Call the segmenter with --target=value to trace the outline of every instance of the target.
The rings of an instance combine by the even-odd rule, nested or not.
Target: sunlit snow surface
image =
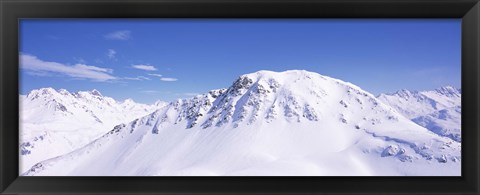
[[[430,91],[423,91],[419,92],[417,91],[401,90],[391,94],[380,94],[377,98],[381,101],[391,106],[396,109],[405,116],[421,126],[425,127],[435,133],[439,135],[448,137],[455,141],[461,142],[461,90],[450,86],[440,88]]]
[[[39,162],[26,171],[20,171],[24,175],[78,176],[82,175],[97,176],[110,175],[114,176],[215,175],[314,175],[318,176],[389,175],[461,175],[461,143],[435,133],[415,123],[395,109],[383,103],[369,93],[352,84],[310,72],[293,70],[282,72],[261,71],[241,76],[227,89],[214,90],[190,99],[174,101],[143,117],[118,125],[90,143],[67,154]]]
[[[120,123],[130,121],[134,119],[148,114],[167,104],[160,101],[153,105],[145,105],[136,103],[131,100],[127,100],[122,102],[118,102],[109,97],[105,97],[96,90],[71,93],[62,89],[57,91],[51,88],[43,88],[31,91],[28,95],[20,96],[20,146],[19,150],[20,156],[20,172],[23,172],[31,168],[34,164],[44,160],[68,153],[87,144],[106,133],[116,125]]]

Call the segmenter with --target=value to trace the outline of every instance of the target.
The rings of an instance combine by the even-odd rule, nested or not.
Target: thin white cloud
[[[117,52],[116,51],[112,49],[108,49],[107,55],[109,59],[116,60],[116,54]]]
[[[77,67],[82,69],[95,71],[100,72],[113,73],[113,70],[112,69],[102,68],[94,66],[91,66],[83,64],[77,64],[73,66],[76,67]]]
[[[139,80],[137,81],[142,80],[140,78],[136,77],[124,77],[121,79],[130,80]]]
[[[131,31],[126,30],[122,30],[120,31],[115,31],[105,35],[105,38],[111,40],[129,40],[131,37]]]
[[[149,94],[159,93],[159,91],[151,90],[145,90],[140,92],[144,93]]]
[[[152,80],[150,78],[143,76],[139,76],[137,77],[145,80]]]
[[[89,79],[95,81],[104,81],[113,80],[117,78],[110,74],[114,71],[111,69],[104,68],[82,64],[68,65],[56,62],[52,62],[44,61],[40,59],[35,56],[26,54],[20,54],[20,67],[25,70],[31,75],[44,76],[53,76],[58,74],[67,76],[75,78],[85,79]]]
[[[157,70],[154,66],[141,64],[137,64],[139,65],[132,65],[132,67],[138,69],[148,71],[155,71]]]
[[[162,81],[166,81],[173,82],[171,81],[176,81],[179,79],[175,78],[163,77],[159,79]]]
[[[162,75],[160,74],[149,74],[147,75],[158,77],[162,77]]]
[[[144,80],[152,80],[150,78],[142,76],[139,76],[135,77],[123,77],[123,79],[128,80],[135,80],[139,81]]]

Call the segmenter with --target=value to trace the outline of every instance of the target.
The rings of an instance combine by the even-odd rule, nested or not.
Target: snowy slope
[[[96,90],[71,93],[63,89],[57,90],[50,88],[44,88],[33,90],[27,95],[20,95],[21,108],[20,117],[21,121],[20,136],[20,171],[22,172],[29,168],[36,163],[46,159],[70,152],[89,143],[102,135],[119,123],[127,122],[150,113],[167,104],[160,101],[153,105],[147,105],[136,103],[131,100],[127,100],[123,102],[118,102],[109,97],[102,96],[102,94]]]
[[[70,153],[38,163],[22,175],[460,175],[461,144],[439,136],[407,119],[392,108],[380,102],[372,95],[349,83],[307,71],[292,70],[283,72],[260,71],[242,76],[227,89],[216,90],[188,99],[175,101],[151,114],[128,123],[118,125],[100,138],[85,146]]]
[[[461,141],[461,90],[450,86],[440,88],[430,91],[414,91],[402,90],[389,94],[380,94],[378,97],[379,100],[391,106],[396,109],[402,114],[416,123],[426,128],[439,135],[447,137],[459,142]]]

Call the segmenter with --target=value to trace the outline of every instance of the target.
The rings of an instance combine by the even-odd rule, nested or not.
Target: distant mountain
[[[168,103],[160,101],[153,105],[148,105],[136,103],[132,100],[127,100],[122,102],[118,102],[112,98],[103,96],[100,92],[96,90],[71,93],[64,89],[56,90],[52,88],[44,88],[33,90],[27,95],[20,95],[20,117],[21,121],[20,138],[21,170],[28,169],[37,162],[63,154],[67,153],[92,141],[105,133],[116,125],[146,115]]]
[[[350,83],[311,72],[295,70],[281,72],[261,71],[240,76],[229,88],[216,90],[188,99],[174,101],[146,116],[116,126],[110,131],[89,144],[70,153],[38,163],[22,175],[136,175],[303,175],[460,175],[461,167],[461,144],[437,135],[406,118],[393,108],[381,102],[371,94]]]
[[[417,91],[401,90],[394,93],[386,94],[380,94],[377,98],[381,101],[391,106],[397,110],[403,115],[420,125],[439,135],[448,137],[458,142],[461,142],[461,90],[450,86],[446,86],[430,91]]]

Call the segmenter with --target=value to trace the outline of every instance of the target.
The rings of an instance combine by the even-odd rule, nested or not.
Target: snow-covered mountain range
[[[110,130],[116,125],[146,115],[167,104],[166,102],[159,101],[152,105],[139,104],[130,99],[120,102],[108,97],[103,96],[100,92],[96,90],[71,93],[64,89],[57,90],[50,88],[41,88],[43,89],[33,90],[27,95],[20,95],[20,118],[21,122],[20,135],[20,153],[21,157],[20,171],[25,171],[38,162],[70,152],[89,143]]]
[[[450,86],[446,86],[441,88],[429,91],[411,91],[403,89],[394,93],[386,94],[380,94],[377,98],[381,101],[391,106],[397,110],[403,115],[420,125],[439,135],[448,137],[458,142],[461,142],[461,90]]]
[[[350,83],[307,71],[292,70],[283,72],[261,71],[240,76],[229,88],[216,90],[188,99],[174,101],[145,116],[137,118],[130,122],[124,121],[90,143],[69,153],[37,163],[22,175],[216,175],[461,175],[461,143],[435,133],[415,123],[400,110],[384,103],[371,94]]]

